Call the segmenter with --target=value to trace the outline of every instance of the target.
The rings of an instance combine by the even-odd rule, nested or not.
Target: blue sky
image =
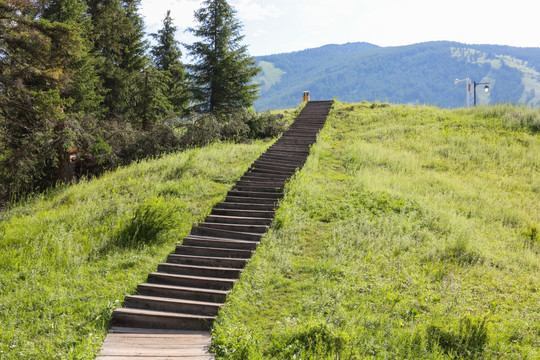
[[[540,3],[536,0],[351,0],[229,0],[230,4],[236,8],[238,18],[243,24],[244,43],[248,45],[250,54],[255,56],[294,51],[330,44],[365,41],[382,46],[407,45],[425,41],[446,40],[475,44],[493,44],[526,47],[540,47],[540,23],[538,19]],[[142,0],[140,11],[144,18],[149,33],[158,30],[168,8],[178,29],[178,40],[185,43],[194,41],[190,34],[183,31],[188,27],[194,25],[193,12],[201,6],[201,0]]]

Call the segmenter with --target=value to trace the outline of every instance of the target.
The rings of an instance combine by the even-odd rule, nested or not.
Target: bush
[[[131,144],[127,145],[122,151],[123,155],[121,160],[124,165],[133,161],[147,157],[153,157],[178,150],[181,145],[181,138],[172,128],[163,124],[159,124],[154,126],[148,131],[143,131],[135,133],[134,140]]]
[[[221,134],[223,126],[222,122],[214,115],[210,113],[203,113],[201,114],[192,114],[186,122],[186,130],[184,136],[183,134],[182,143],[186,146],[202,146],[221,139]]]
[[[203,146],[215,141],[224,140],[242,142],[251,139],[261,139],[275,137],[281,134],[284,130],[286,126],[281,116],[268,113],[258,114],[250,110],[242,109],[225,116],[220,116],[209,113],[197,114],[192,114],[189,119],[185,121],[185,132],[183,136],[182,141],[185,146]]]

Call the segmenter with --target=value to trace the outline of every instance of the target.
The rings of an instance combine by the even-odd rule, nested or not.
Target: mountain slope
[[[486,95],[481,90],[477,97],[480,104],[513,103],[540,104],[540,48],[520,48],[492,45],[470,45],[454,42],[430,42],[406,46],[392,47],[380,47],[366,43],[352,43],[341,45],[329,45],[297,52],[258,57],[257,61],[263,70],[257,81],[261,83],[261,95],[254,106],[259,110],[273,109],[296,106],[300,102],[302,91],[309,90],[313,99],[327,99],[335,96],[345,101],[376,100],[398,103],[426,103],[448,108],[465,106],[466,93],[464,84],[455,85],[454,80],[468,77],[473,81],[490,83],[491,91]]]

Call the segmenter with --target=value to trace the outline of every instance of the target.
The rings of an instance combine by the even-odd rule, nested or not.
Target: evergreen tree
[[[99,67],[99,61],[92,52],[92,43],[89,36],[92,30],[92,25],[90,17],[86,13],[88,8],[86,4],[78,0],[51,0],[45,9],[42,18],[55,22],[63,23],[65,25],[70,26],[72,32],[76,34],[77,43],[71,45],[76,47],[80,50],[80,55],[77,60],[72,63],[70,69],[74,74],[71,82],[71,86],[65,89],[63,95],[72,99],[73,103],[66,111],[74,113],[78,113],[91,114],[97,116],[101,113],[103,98],[103,92],[100,79],[96,73],[96,68]]]
[[[214,112],[220,114],[230,113],[236,109],[250,107],[257,96],[258,90],[258,84],[252,84],[252,80],[258,73],[260,69],[256,67],[255,62],[247,53],[247,47],[241,44],[243,37],[240,33],[241,25],[235,17],[236,13],[226,0],[204,0],[202,8],[195,12],[195,17],[199,25],[189,30],[201,40],[187,47],[195,62],[190,68],[192,72],[193,94],[196,110]]]
[[[70,146],[65,124],[69,120],[64,110],[72,106],[75,100],[69,96],[73,86],[75,65],[85,54],[79,34],[71,25],[58,22],[52,22],[44,17],[44,6],[36,6],[35,2],[22,0],[15,3],[0,2],[0,199],[44,187],[62,177],[58,171],[60,159],[63,155],[66,147]]]
[[[101,64],[98,69],[98,73],[103,82],[106,93],[103,105],[108,111],[107,116],[123,117],[134,122],[138,122],[133,110],[137,106],[136,102],[140,97],[140,87],[141,77],[144,77],[143,70],[148,62],[146,54],[147,44],[144,40],[143,22],[137,11],[140,0],[87,0],[93,25],[93,40],[95,52],[100,56]]]
[[[173,20],[170,15],[170,11],[168,11],[163,22],[163,28],[158,30],[157,34],[152,34],[157,43],[151,51],[156,68],[164,74],[166,86],[167,99],[171,106],[173,113],[177,114],[181,114],[185,113],[189,103],[190,95],[187,87],[185,69],[181,61],[182,54],[180,48],[179,43],[175,38],[177,27],[173,25]]]

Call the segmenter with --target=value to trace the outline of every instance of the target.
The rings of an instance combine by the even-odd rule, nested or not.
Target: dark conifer
[[[185,69],[181,61],[182,54],[179,43],[175,38],[177,27],[173,25],[173,20],[170,15],[170,11],[168,11],[163,22],[163,28],[158,30],[157,34],[151,34],[157,42],[151,51],[156,68],[164,74],[166,86],[167,99],[171,106],[172,111],[176,114],[185,114],[190,100],[190,95],[187,87]]]
[[[230,113],[239,108],[251,107],[258,94],[258,85],[252,83],[252,79],[257,75],[260,69],[256,67],[255,62],[249,55],[246,46],[241,44],[243,37],[240,33],[241,25],[235,17],[236,13],[226,0],[204,0],[202,8],[195,12],[195,17],[198,23],[197,27],[188,29],[201,40],[187,46],[188,50],[195,61],[190,67],[192,74],[192,91],[196,110],[214,112],[220,114]]]
[[[98,73],[103,82],[106,91],[104,106],[108,111],[106,115],[126,118],[133,122],[137,121],[133,112],[136,107],[136,102],[140,95],[140,79],[143,70],[149,61],[146,55],[147,44],[144,40],[143,22],[137,11],[140,0],[87,0],[93,25],[93,40],[95,52],[100,56],[101,65],[98,69]]]

